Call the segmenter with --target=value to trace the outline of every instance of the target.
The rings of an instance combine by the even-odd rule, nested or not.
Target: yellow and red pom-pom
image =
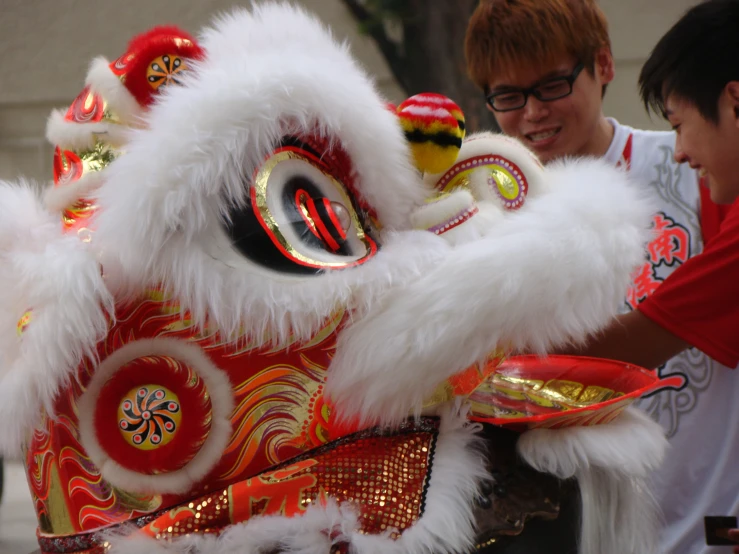
[[[409,98],[399,105],[397,111],[401,124],[411,148],[417,168],[425,173],[440,173],[452,165],[456,159],[465,134],[464,117],[460,108],[451,100],[443,95],[432,93],[422,93]]]

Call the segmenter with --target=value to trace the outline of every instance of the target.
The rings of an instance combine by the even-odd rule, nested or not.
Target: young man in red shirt
[[[692,9],[661,39],[642,69],[639,81],[644,105],[667,118],[676,133],[675,160],[699,171],[714,203],[729,205],[714,236],[710,238],[701,254],[690,259],[671,274],[670,278],[632,312],[623,316],[588,346],[585,353],[622,359],[648,367],[658,366],[692,345],[732,368],[739,363],[739,298],[737,283],[739,275],[739,203],[735,202],[739,195],[739,59],[736,54],[739,48],[739,2],[735,0],[711,0]]]
[[[655,366],[692,345],[733,368],[739,360],[739,243],[739,76],[739,0],[710,0],[689,10],[660,40],[642,69],[639,80],[641,95],[646,107],[664,116],[676,132],[675,159],[705,175],[711,199],[718,204],[730,205],[717,231],[700,255],[691,258],[633,312],[623,316],[587,347],[583,353],[620,358]],[[733,422],[727,416],[725,431],[729,444],[738,431],[735,418]],[[732,452],[703,452],[709,456],[729,455],[727,462],[736,468],[737,461]],[[734,542],[739,543],[739,528],[727,533]],[[739,545],[732,550],[739,554]]]
[[[659,44],[641,74],[642,93],[647,104],[664,110],[677,133],[635,130],[603,116],[602,95],[615,74],[606,21],[595,0],[482,0],[470,21],[466,39],[467,65],[503,132],[518,138],[546,163],[566,156],[597,155],[626,168],[655,200],[655,234],[625,302],[628,311],[582,349],[579,353],[628,361],[681,379],[683,385],[642,400],[640,405],[665,427],[674,452],[656,478],[656,495],[664,511],[666,526],[661,546],[663,553],[679,554],[715,552],[703,543],[703,516],[739,513],[739,401],[739,376],[732,371],[739,362],[739,299],[735,284],[739,277],[739,208],[722,208],[717,202],[731,203],[739,194],[739,34],[739,0],[714,0],[689,12]],[[710,190],[698,183],[707,180]]]

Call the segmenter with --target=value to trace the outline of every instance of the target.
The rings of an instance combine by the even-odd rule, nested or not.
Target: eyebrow
[[[526,88],[533,88],[551,79],[568,75],[570,70],[568,69],[563,68],[555,70],[549,72],[529,87],[520,87],[506,84],[502,84],[488,90],[488,92],[493,93],[520,90]]]

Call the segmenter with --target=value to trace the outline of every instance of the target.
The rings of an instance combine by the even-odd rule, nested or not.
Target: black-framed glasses
[[[529,96],[533,95],[539,100],[544,102],[557,100],[566,97],[572,93],[574,82],[584,68],[584,63],[578,63],[575,67],[570,75],[553,78],[542,82],[528,89],[515,89],[502,91],[489,94],[486,97],[487,104],[496,112],[504,112],[511,111],[523,108],[526,104]]]

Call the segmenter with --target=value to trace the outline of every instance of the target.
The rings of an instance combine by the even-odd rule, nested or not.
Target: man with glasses
[[[593,67],[589,68],[576,89],[574,85],[585,66],[581,61],[570,70],[574,64],[563,60],[562,63],[553,64],[556,69],[549,71],[538,67],[527,68],[518,75],[504,75],[484,85],[487,105],[493,112],[499,125],[505,133],[519,138],[545,162],[566,155],[602,155],[613,134],[613,128],[591,102],[585,103],[593,92],[598,93],[612,77],[613,67],[605,67],[610,73],[608,77],[595,74]],[[510,83],[535,83],[527,88]],[[555,105],[550,102],[572,97]]]
[[[584,63],[578,63],[570,75],[548,79],[530,88],[506,90],[505,86],[499,87],[497,91],[487,94],[486,99],[488,106],[495,112],[505,112],[517,110],[525,107],[529,95],[533,95],[540,101],[544,102],[556,100],[571,95],[574,82],[584,67]]]
[[[725,280],[739,276],[723,274],[718,266],[698,263],[705,246],[727,238],[718,228],[728,210],[711,201],[709,189],[699,183],[700,177],[680,150],[676,154],[676,133],[636,130],[603,115],[602,98],[615,73],[606,19],[594,0],[481,0],[469,23],[465,44],[469,75],[480,88],[502,131],[521,140],[546,163],[568,156],[598,156],[625,168],[655,201],[654,236],[625,300],[625,314],[579,353],[625,360],[677,378],[675,388],[642,400],[640,405],[662,424],[671,442],[671,454],[655,480],[655,491],[664,514],[665,528],[660,550],[665,553],[679,554],[716,552],[704,545],[704,515],[732,515],[739,507],[739,432],[731,432],[739,418],[739,377],[729,369],[739,365],[739,311],[729,311],[727,318],[708,314],[724,313],[721,296],[712,299],[710,304],[693,302],[699,289],[724,290]],[[705,276],[692,290],[685,285],[689,273]],[[726,248],[739,253],[739,232]],[[724,47],[728,57],[735,56],[735,51]],[[702,60],[715,58],[708,50]],[[685,271],[671,275],[686,263]]]

